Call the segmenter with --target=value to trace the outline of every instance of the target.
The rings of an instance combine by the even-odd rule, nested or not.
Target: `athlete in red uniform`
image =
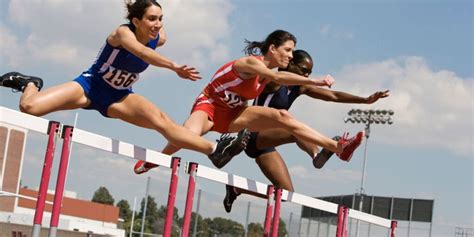
[[[336,153],[342,160],[349,160],[355,150],[360,144],[364,136],[363,130],[351,138],[345,138],[335,141],[317,132],[293,117],[288,111],[258,106],[247,106],[247,100],[256,98],[263,89],[265,84],[270,81],[284,85],[302,85],[331,86],[335,80],[329,75],[322,78],[309,78],[289,72],[271,70],[279,67],[286,68],[292,58],[292,53],[296,44],[296,39],[291,33],[281,30],[277,30],[271,33],[263,42],[249,42],[245,50],[249,56],[240,58],[226,64],[217,71],[212,80],[198,97],[194,105],[190,116],[183,125],[195,133],[202,135],[212,130],[223,133],[239,131],[246,128],[253,132],[277,128],[284,129],[298,139],[311,144],[316,144]],[[139,161],[135,166],[135,173],[144,173],[155,166]],[[169,142],[162,152],[166,154],[173,154],[180,149]],[[231,157],[227,159],[221,159],[216,166],[223,166],[230,161]]]
[[[255,98],[262,92],[265,87],[266,82],[260,80],[260,75],[255,75],[254,77],[247,79],[241,79],[234,67],[235,60],[224,65],[215,73],[210,83],[209,83],[198,97],[193,107],[192,112],[199,111],[203,111],[207,113],[211,121],[214,121],[214,125],[211,130],[226,134],[229,130],[229,125],[242,111],[247,105],[247,101]],[[263,57],[254,57],[258,60],[263,61]]]

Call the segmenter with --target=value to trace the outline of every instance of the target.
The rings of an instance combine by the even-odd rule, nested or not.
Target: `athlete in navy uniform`
[[[254,158],[256,162],[264,174],[274,185],[290,191],[294,190],[290,176],[284,160],[275,148],[280,145],[295,142],[300,148],[308,153],[312,159],[315,168],[322,168],[326,162],[334,153],[324,148],[320,152],[316,145],[299,141],[293,136],[287,132],[281,129],[274,129],[256,133],[252,133],[248,144],[245,151],[248,156]],[[285,86],[272,83],[268,83],[264,90],[254,101],[254,105],[269,107],[288,110],[296,99],[301,95],[306,95],[312,98],[341,103],[360,103],[371,104],[382,98],[389,96],[389,91],[378,91],[367,97],[361,97],[343,92],[329,90],[314,86]],[[296,49],[293,53],[293,58],[286,69],[278,69],[295,73],[308,77],[312,73],[313,63],[311,56],[305,51]],[[247,193],[257,196],[261,196],[226,184],[226,195],[223,202],[226,211],[230,212],[234,201],[240,193]],[[337,136],[332,139],[337,140],[341,138]]]
[[[166,40],[162,20],[163,15],[161,6],[154,0],[128,0],[126,4],[129,23],[118,27],[108,36],[104,45],[92,66],[73,81],[69,82],[41,91],[43,83],[40,78],[29,76],[16,72],[4,74],[0,79],[0,86],[8,87],[23,92],[20,101],[20,111],[30,114],[40,116],[56,111],[81,108],[97,110],[105,117],[116,118],[144,128],[154,129],[160,133],[171,143],[177,146],[206,154],[216,166],[222,159],[234,156],[241,152],[245,146],[248,138],[248,134],[245,130],[236,137],[221,139],[217,145],[206,140],[174,122],[163,112],[144,97],[133,93],[132,86],[139,78],[139,74],[145,70],[150,64],[174,71],[179,77],[193,81],[201,79],[199,73],[195,68],[184,65],[179,65],[156,52],[155,48],[164,44]]]

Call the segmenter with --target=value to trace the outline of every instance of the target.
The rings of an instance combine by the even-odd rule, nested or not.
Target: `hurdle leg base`
[[[49,237],[56,237],[57,235],[57,227],[51,227],[49,231]]]
[[[32,237],[40,237],[41,229],[41,225],[39,224],[34,224],[33,226],[32,233]]]

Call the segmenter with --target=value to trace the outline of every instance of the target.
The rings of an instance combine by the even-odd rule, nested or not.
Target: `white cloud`
[[[330,29],[330,25],[327,24],[323,25],[320,29],[320,33],[325,36],[327,36],[328,33]]]
[[[10,67],[31,67],[40,63],[45,66],[58,66],[74,75],[87,68],[93,61],[106,36],[116,27],[126,21],[123,1],[93,1],[87,0],[67,1],[45,0],[11,0],[8,9],[8,22],[0,23],[0,40],[2,44],[0,48],[0,59]],[[168,42],[162,50],[164,55],[181,63],[185,63],[200,67],[206,66],[209,60],[213,62],[221,61],[227,57],[228,51],[226,41],[230,34],[231,29],[228,19],[233,7],[228,1],[222,0],[188,1],[184,3],[180,1],[163,2],[164,22],[168,38]]]
[[[1,61],[10,65],[14,67],[18,67],[21,61],[21,58],[19,58],[19,55],[24,55],[23,49],[19,46],[17,37],[12,33],[10,29],[6,27],[7,26],[1,23],[0,24],[0,40],[3,44],[0,44],[0,49]],[[8,58],[8,60],[3,58]]]
[[[355,37],[354,33],[346,31],[342,31],[334,29],[330,24],[324,24],[320,29],[320,34],[325,37],[329,38],[342,39],[354,39]]]
[[[204,68],[209,62],[221,62],[229,59],[229,47],[226,41],[230,36],[232,28],[229,22],[230,15],[234,8],[230,2],[225,0],[197,0],[193,1],[167,1],[162,3],[163,7],[164,21],[169,42],[164,46],[163,51],[168,55],[172,55],[178,62],[190,64],[199,68]]]
[[[341,132],[343,125],[342,119],[350,108],[375,109],[391,109],[395,111],[394,124],[390,126],[373,125],[377,132],[377,140],[383,143],[395,145],[438,149],[440,148],[451,152],[473,158],[473,113],[474,109],[473,90],[473,78],[461,78],[453,72],[446,70],[434,70],[429,67],[425,60],[419,57],[402,57],[373,63],[347,66],[335,75],[336,83],[333,89],[344,91],[358,95],[368,96],[375,91],[389,89],[391,96],[372,105],[350,105],[314,102],[307,98],[300,100],[293,112],[318,128],[331,130],[330,134]],[[344,129],[357,127],[348,123]],[[315,120],[314,114],[320,115]]]

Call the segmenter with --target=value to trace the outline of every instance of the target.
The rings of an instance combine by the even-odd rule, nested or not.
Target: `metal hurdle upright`
[[[35,237],[39,237],[41,229],[47,194],[55,150],[57,136],[60,130],[60,123],[56,121],[51,121],[26,114],[13,110],[2,107],[0,107],[0,121],[5,123],[10,124],[43,134],[48,135],[48,141],[46,149],[44,163],[40,181],[40,185],[38,193],[33,223],[32,236]]]
[[[338,221],[336,233],[336,237],[348,237],[347,226],[347,220],[349,217],[367,222],[390,229],[391,237],[395,237],[395,229],[397,226],[397,222],[386,219],[359,211],[351,209],[347,207],[297,193],[289,191],[242,177],[194,163],[189,163],[185,172],[189,173],[188,189],[184,214],[184,219],[182,229],[182,237],[189,237],[190,223],[196,179],[198,177],[224,184],[247,190],[263,195],[267,197],[267,206],[264,224],[264,237],[277,237],[280,214],[280,208],[282,200],[332,213],[338,215]]]
[[[190,233],[190,226],[195,187],[196,181],[196,177],[207,179],[212,181],[248,190],[263,195],[267,197],[267,205],[264,228],[264,237],[276,237],[278,233],[278,223],[280,216],[279,207],[280,209],[282,190],[266,184],[228,173],[191,162],[187,164],[187,169],[184,170],[189,174],[188,188],[184,213],[182,231],[181,237],[188,237]],[[273,220],[273,227],[271,232],[271,230],[272,218]]]
[[[395,230],[397,226],[397,222],[387,219],[373,215],[369,214],[340,205],[335,204],[330,202],[307,196],[297,193],[283,190],[282,199],[288,202],[294,203],[335,214],[338,216],[338,221],[336,233],[336,237],[347,237],[347,218],[352,218],[363,221],[383,227],[390,229],[391,237],[395,237]]]
[[[32,237],[39,237],[41,228],[48,187],[55,147],[56,135],[62,130],[63,147],[62,148],[60,166],[51,216],[49,237],[56,237],[65,183],[71,142],[73,142],[111,153],[120,155],[138,160],[143,160],[172,170],[171,174],[166,216],[164,230],[164,236],[170,236],[177,190],[179,165],[181,159],[177,157],[172,157],[153,150],[147,149],[128,143],[106,137],[68,126],[60,126],[60,122],[51,121],[0,106],[0,121],[5,123],[10,124],[43,134],[48,135],[48,145],[46,150],[45,159],[36,206],[34,219]]]

